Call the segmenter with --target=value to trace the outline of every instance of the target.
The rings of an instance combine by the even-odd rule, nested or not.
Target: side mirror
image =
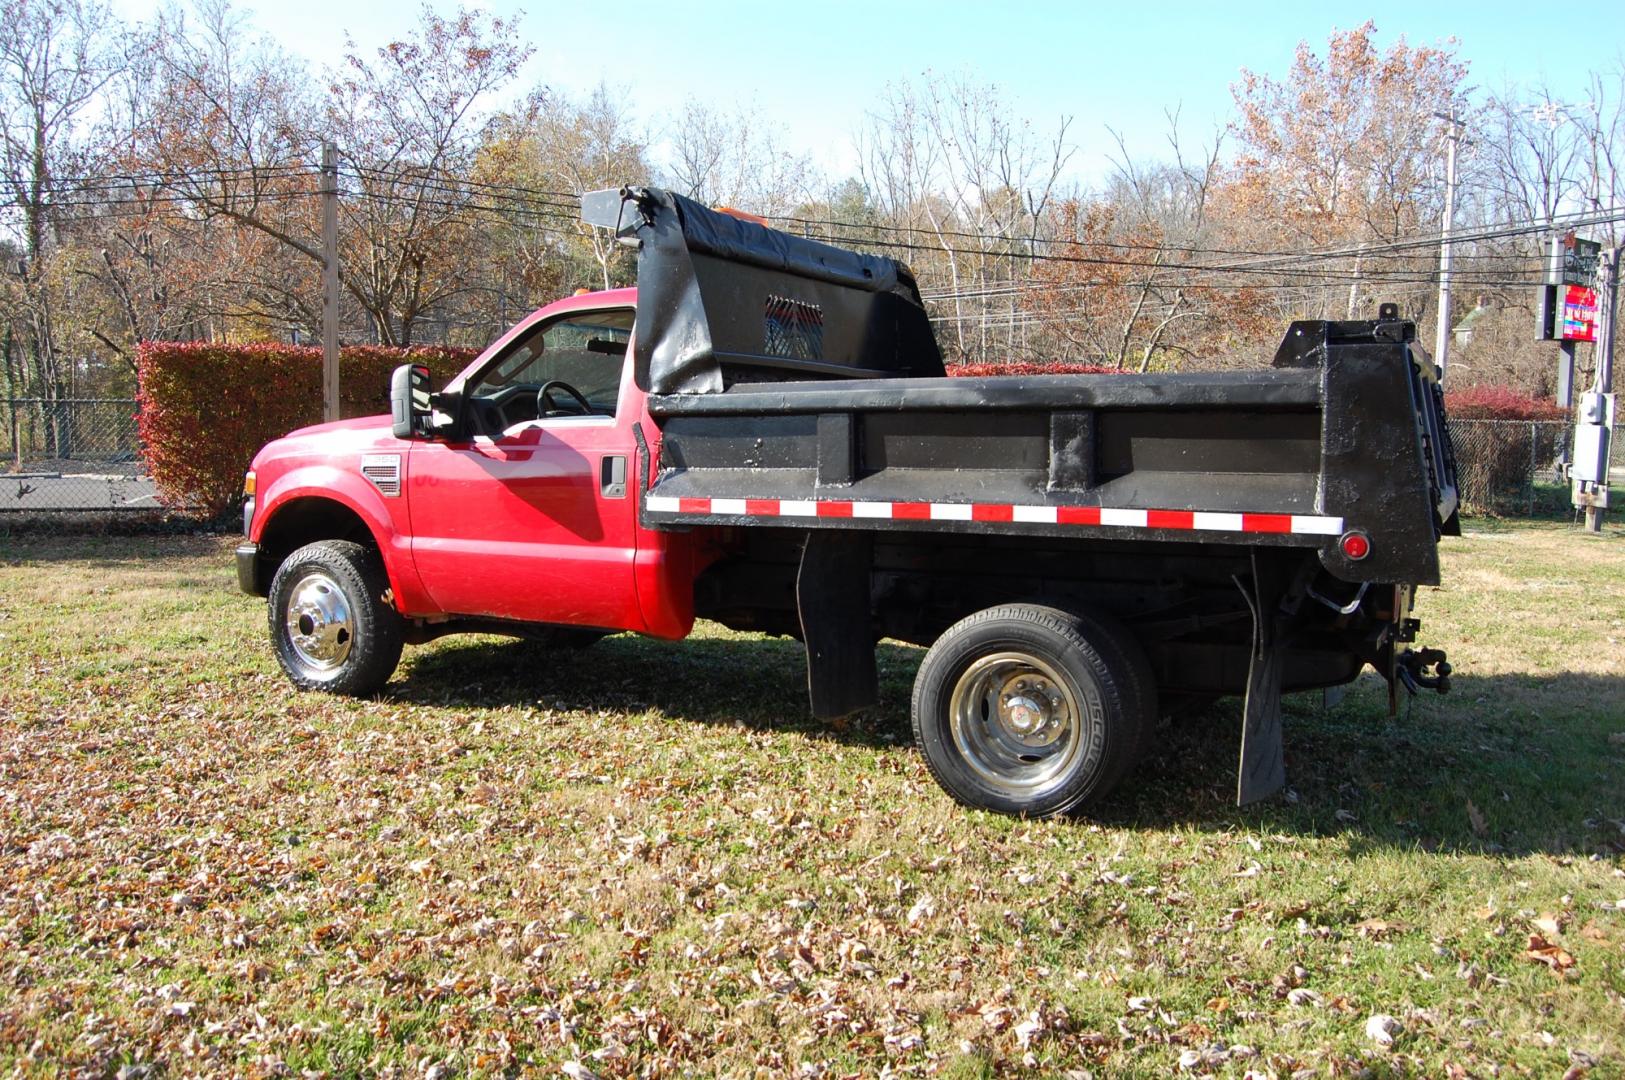
[[[392,373],[390,395],[392,423],[392,434],[398,439],[409,439],[426,434],[430,431],[431,415],[429,384],[431,371],[424,365],[405,364],[397,367]]]

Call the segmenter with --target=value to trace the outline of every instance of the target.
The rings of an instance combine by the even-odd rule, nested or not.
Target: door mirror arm
[[[430,413],[428,420],[427,436],[453,442],[467,441],[467,428],[463,394],[459,392],[442,391],[429,395]]]

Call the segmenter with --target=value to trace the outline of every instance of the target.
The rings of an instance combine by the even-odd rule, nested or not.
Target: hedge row
[[[138,348],[139,426],[143,452],[163,505],[213,518],[223,513],[240,494],[243,474],[260,446],[294,429],[322,420],[321,348],[276,344],[239,345],[203,342],[147,342]],[[348,417],[387,413],[390,371],[408,359],[431,367],[437,385],[464,368],[476,351],[438,347],[405,349],[357,345],[340,350],[341,415]]]
[[[1451,419],[1533,420],[1540,421],[1565,419],[1568,414],[1554,399],[1538,398],[1504,386],[1488,385],[1475,385],[1459,390],[1449,390],[1445,396],[1446,411]]]

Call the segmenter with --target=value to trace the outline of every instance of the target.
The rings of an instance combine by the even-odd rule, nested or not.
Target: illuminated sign
[[[1560,336],[1560,340],[1596,342],[1597,295],[1594,289],[1577,285],[1565,285]]]

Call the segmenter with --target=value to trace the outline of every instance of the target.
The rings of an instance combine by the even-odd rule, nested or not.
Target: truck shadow
[[[914,674],[924,650],[888,642],[877,647],[882,699],[880,707],[845,721],[823,722],[808,715],[805,655],[801,643],[792,639],[755,636],[691,638],[678,643],[617,634],[582,649],[562,650],[527,641],[480,638],[449,638],[426,651],[410,650],[401,664],[407,678],[390,683],[387,691],[398,699],[425,704],[494,707],[524,705],[554,709],[643,711],[654,708],[677,720],[793,732],[811,737],[880,748],[910,740],[908,705]]]
[[[1625,678],[1587,674],[1456,676],[1451,695],[1417,697],[1392,721],[1386,716],[1386,687],[1369,672],[1338,706],[1323,709],[1319,694],[1288,696],[1284,721],[1289,792],[1250,807],[1233,805],[1240,703],[1228,700],[1160,725],[1151,755],[1089,816],[1100,824],[1129,828],[1176,828],[1343,837],[1354,851],[1401,848],[1514,856],[1536,853],[1615,856],[1625,852],[1625,742],[1609,738],[1625,729]],[[846,721],[818,722],[806,713],[805,662],[800,643],[787,639],[707,637],[669,644],[622,634],[576,652],[495,639],[452,639],[412,656],[388,691],[399,700],[435,705],[661,712],[677,721],[745,727],[880,749],[909,744],[909,696],[923,650],[887,642],[878,647],[882,700],[878,708]]]
[[[1450,694],[1401,699],[1399,716],[1388,719],[1386,685],[1368,672],[1337,707],[1322,708],[1319,694],[1288,697],[1284,722],[1288,791],[1248,808],[1233,805],[1240,703],[1229,700],[1160,727],[1156,750],[1129,781],[1097,808],[1097,821],[1124,826],[1193,826],[1206,829],[1344,837],[1353,852],[1399,848],[1512,856],[1535,854],[1617,856],[1625,852],[1625,696],[1625,677],[1587,674],[1457,675]]]

